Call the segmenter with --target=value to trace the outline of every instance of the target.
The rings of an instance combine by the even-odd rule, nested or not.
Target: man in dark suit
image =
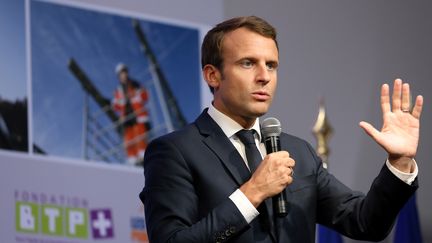
[[[183,129],[161,137],[151,142],[147,149],[144,162],[145,186],[140,196],[145,206],[145,213],[149,238],[152,243],[165,242],[291,242],[302,243],[315,241],[315,224],[319,223],[330,227],[351,238],[370,240],[381,240],[388,234],[400,209],[417,188],[417,165],[413,159],[416,153],[419,134],[419,119],[423,103],[422,97],[418,96],[411,112],[409,101],[409,86],[398,79],[394,85],[392,98],[390,98],[388,85],[382,85],[381,97],[384,123],[380,132],[364,121],[359,125],[381,146],[389,153],[388,159],[366,195],[351,190],[326,171],[310,145],[305,141],[282,132],[280,139],[283,151],[268,154],[262,142],[259,119],[269,108],[276,89],[278,61],[278,49],[275,29],[262,19],[251,16],[231,19],[219,24],[207,33],[202,46],[202,63],[203,75],[214,95],[212,105],[199,116],[196,121]],[[284,217],[275,217],[270,198],[283,192],[288,200],[288,215]],[[258,165],[251,161],[249,146],[243,136],[249,133],[263,159]]]

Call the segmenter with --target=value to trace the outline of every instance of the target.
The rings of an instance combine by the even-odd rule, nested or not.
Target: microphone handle
[[[272,198],[273,204],[273,210],[275,215],[279,217],[285,217],[288,213],[288,206],[287,199],[286,201],[284,190],[277,195]],[[281,147],[280,143],[279,136],[271,136],[265,139],[265,144],[267,152],[267,153],[271,153],[280,151]]]

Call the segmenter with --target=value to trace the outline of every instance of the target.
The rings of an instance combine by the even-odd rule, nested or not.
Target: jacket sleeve
[[[376,241],[383,240],[390,232],[397,216],[401,209],[418,187],[417,179],[410,186],[398,178],[384,165],[372,184],[369,191],[365,196],[363,193],[353,191],[344,185],[332,175],[327,172],[322,166],[320,162],[317,175],[318,189],[318,223],[330,227],[351,238],[359,240],[371,240]],[[312,149],[309,144],[310,151]],[[317,161],[321,161],[318,157]],[[312,151],[315,157],[315,153]]]
[[[195,188],[193,172],[190,169],[181,152],[170,140],[160,138],[153,141],[146,150],[144,164],[145,186],[140,195],[141,199],[144,204],[147,227],[149,238],[151,243],[170,242],[183,242],[187,243],[200,242],[222,242],[233,237],[242,232],[250,227],[244,218],[234,204],[228,197],[222,201],[206,215],[200,218],[199,213],[199,195]]]

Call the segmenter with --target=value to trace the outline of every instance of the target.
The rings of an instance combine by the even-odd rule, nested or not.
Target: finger
[[[371,125],[370,123],[362,121],[362,122],[359,123],[360,127],[364,129],[365,132],[375,140],[378,136],[380,132]]]
[[[408,83],[404,83],[402,86],[402,99],[401,110],[405,112],[408,111],[409,113],[411,104],[410,103],[411,99],[410,94],[410,88]]]
[[[283,188],[287,187],[289,185],[293,182],[293,178],[292,174],[289,174],[286,178],[286,180],[284,184],[283,183]]]
[[[279,165],[279,166],[283,166],[282,167],[290,169],[294,167],[295,165],[295,161],[291,158],[287,158],[289,159],[284,159]]]
[[[393,92],[392,99],[392,110],[393,112],[397,111],[401,109],[401,102],[402,84],[402,80],[400,79],[396,79],[394,82]]]
[[[390,112],[390,104],[389,89],[389,85],[387,84],[383,84],[381,88],[381,104],[382,112],[385,113]]]
[[[292,177],[293,177],[294,173],[294,169],[292,168],[290,168],[290,172],[289,176]]]
[[[281,158],[289,158],[290,156],[289,152],[284,150],[283,151],[279,151],[271,153],[270,153],[267,155],[277,156]]]
[[[295,160],[291,158],[288,160],[287,166],[288,164],[288,167],[293,168],[291,167],[295,167]]]
[[[281,174],[282,175],[287,176],[289,176],[285,178],[288,179],[288,178],[293,176],[294,172],[293,168],[289,167],[290,168],[285,168]]]
[[[420,95],[416,97],[416,99],[414,107],[412,113],[413,116],[418,119],[420,118],[423,106],[423,96]]]

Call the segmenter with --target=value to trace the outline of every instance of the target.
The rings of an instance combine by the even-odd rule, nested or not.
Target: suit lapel
[[[236,149],[217,124],[207,113],[207,108],[197,119],[195,123],[198,129],[203,136],[203,141],[209,149],[213,151],[217,156],[226,168],[230,174],[239,186],[246,182],[250,177],[250,173],[244,162],[242,158]]]
[[[207,146],[211,150],[215,153],[239,186],[240,186],[250,179],[250,172],[246,166],[242,158],[236,149],[217,124],[207,113],[207,109],[205,109],[195,122],[198,129],[203,136],[203,141]],[[271,237],[275,243],[277,240],[274,228],[273,214],[272,199],[270,198],[263,202],[263,209],[267,211],[264,214],[269,224]]]

